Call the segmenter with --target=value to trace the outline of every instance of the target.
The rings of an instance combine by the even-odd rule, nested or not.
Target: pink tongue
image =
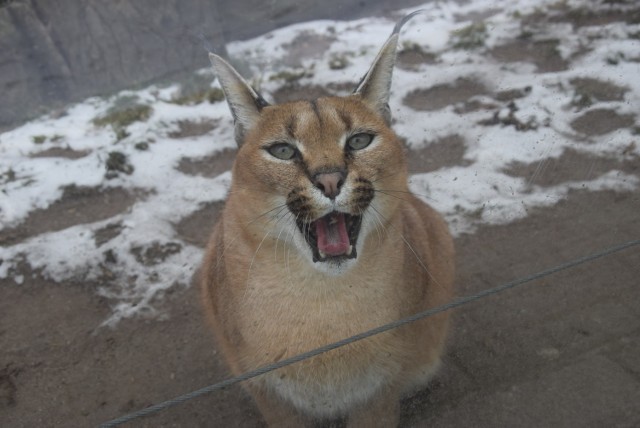
[[[333,256],[347,254],[350,244],[348,234],[346,228],[345,217],[343,213],[335,212],[321,218],[316,221],[316,227],[317,243],[319,251],[327,255]]]

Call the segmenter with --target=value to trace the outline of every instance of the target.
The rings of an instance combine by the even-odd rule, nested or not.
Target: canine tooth
[[[319,254],[321,258],[326,258],[326,254],[323,252],[319,250]]]
[[[351,245],[350,244],[347,252],[347,255],[351,255],[353,250],[353,246]]]

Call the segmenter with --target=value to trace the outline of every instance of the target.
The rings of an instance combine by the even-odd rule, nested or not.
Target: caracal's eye
[[[295,157],[297,150],[291,145],[287,143],[277,143],[268,147],[267,150],[271,155],[279,159],[284,160],[289,160]]]
[[[352,136],[347,140],[346,145],[349,150],[360,150],[365,148],[371,143],[373,139],[373,135],[366,133],[359,133]]]

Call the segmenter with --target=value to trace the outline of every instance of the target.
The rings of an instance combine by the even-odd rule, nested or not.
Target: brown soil
[[[31,155],[32,158],[51,157],[59,157],[69,159],[78,159],[87,156],[91,152],[87,150],[82,151],[78,151],[68,148],[53,147],[49,149],[38,152]]]
[[[530,62],[536,65],[538,71],[543,73],[550,72],[562,71],[568,68],[569,63],[562,58],[557,49],[559,42],[556,40],[542,40],[538,41],[524,40],[515,40],[506,44],[493,48],[489,52],[497,61],[509,63],[514,62]]]
[[[576,131],[586,135],[602,135],[623,128],[627,128],[633,126],[635,122],[634,116],[630,114],[619,114],[612,110],[599,108],[588,111],[572,121],[569,125]]]
[[[224,205],[222,202],[212,202],[203,205],[200,209],[194,212],[177,223],[174,227],[179,236],[188,243],[204,248],[208,241],[208,234],[203,234],[203,230],[210,231],[219,217]]]
[[[465,101],[475,96],[486,94],[490,91],[481,83],[471,78],[458,78],[455,82],[448,84],[437,85],[427,89],[420,89],[412,91],[404,98],[403,103],[407,106],[420,111],[431,111],[436,110]]]
[[[587,154],[568,149],[558,158],[547,158],[530,164],[514,163],[504,171],[508,175],[525,178],[528,184],[545,187],[553,186],[572,181],[583,181],[592,180],[599,176],[611,171],[622,171],[629,174],[636,174],[640,176],[640,159],[634,156],[621,160],[612,158],[608,159]]]
[[[640,421],[636,407],[640,394],[640,347],[639,289],[637,285],[640,261],[639,250],[628,250],[476,303],[457,310],[443,369],[429,388],[403,402],[403,426],[464,426],[476,420],[474,426],[540,426],[541,421],[561,426],[565,408],[570,410],[580,425],[601,414],[592,409],[606,408],[606,421],[631,426]],[[0,425],[10,427],[51,426],[77,427],[90,426],[221,380],[228,377],[199,307],[197,286],[175,291],[164,298],[167,319],[134,319],[122,321],[115,329],[99,327],[109,314],[109,303],[95,294],[96,283],[53,283],[24,268],[22,273],[29,279],[20,286],[7,279],[0,284],[0,349]],[[457,239],[458,293],[463,296],[638,236],[640,201],[637,194],[573,192],[567,200],[552,208],[535,209],[528,218],[509,225],[483,228],[473,235],[464,235]],[[240,387],[232,387],[125,425],[145,427],[196,426],[263,426],[253,404]],[[183,222],[200,231],[208,227],[219,207],[210,206]],[[535,413],[551,401],[556,404],[537,417]]]
[[[217,127],[217,121],[213,120],[205,120],[197,121],[183,120],[178,122],[179,130],[168,133],[169,137],[178,139],[183,138],[194,137],[204,135]]]
[[[321,86],[313,85],[301,85],[296,83],[292,83],[283,86],[272,94],[274,101],[279,104],[293,101],[304,100],[311,100],[322,97],[334,95]]]
[[[410,173],[424,173],[433,171],[441,168],[459,165],[464,167],[470,163],[464,159],[466,148],[463,137],[456,135],[450,135],[429,143],[424,147],[420,149],[410,151],[407,158]]]
[[[132,206],[140,195],[134,195],[121,188],[106,188],[108,189],[68,186],[64,191],[62,197],[47,208],[33,211],[22,223],[13,228],[0,230],[0,245],[13,245],[33,236],[46,232],[58,231],[77,224],[91,223],[106,219],[123,212]]]
[[[282,59],[283,64],[289,67],[302,67],[301,58],[317,58],[322,56],[330,47],[332,43],[336,40],[335,36],[315,33],[311,31],[303,31],[293,40],[289,43],[282,46],[288,51],[286,57]]]
[[[574,87],[577,94],[587,96],[598,101],[620,101],[624,99],[624,96],[628,89],[614,84],[613,83],[591,78],[576,78],[571,80],[571,83]]]
[[[222,173],[231,169],[235,158],[236,150],[229,149],[225,149],[215,154],[202,158],[182,158],[179,163],[177,169],[184,174],[210,177],[214,177]]]
[[[398,51],[396,63],[397,67],[407,70],[417,70],[422,64],[434,64],[437,60],[437,56],[432,53],[426,52],[419,47],[412,47]]]
[[[600,26],[618,22],[625,22],[629,24],[635,24],[640,23],[640,8],[625,10],[606,10],[594,11],[583,8],[577,8],[575,9],[568,9],[557,15],[550,18],[550,22],[569,22],[576,28],[591,26]],[[603,1],[603,3],[609,3],[612,5],[618,4],[622,5],[626,3],[632,5],[633,3],[626,0],[613,0],[611,1]]]

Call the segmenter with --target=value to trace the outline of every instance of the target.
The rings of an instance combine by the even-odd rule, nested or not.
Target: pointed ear
[[[404,17],[396,24],[391,35],[387,40],[378,54],[367,73],[362,78],[354,93],[360,95],[365,103],[381,114],[387,123],[390,123],[391,119],[390,109],[388,104],[390,93],[391,80],[396,58],[397,43],[402,26],[416,14],[423,12],[423,10],[418,10]]]
[[[239,146],[244,142],[244,138],[247,132],[256,125],[259,119],[262,108],[269,105],[242,77],[230,64],[219,56],[209,52],[209,57],[214,71],[218,78],[235,122],[235,137],[236,141]]]

